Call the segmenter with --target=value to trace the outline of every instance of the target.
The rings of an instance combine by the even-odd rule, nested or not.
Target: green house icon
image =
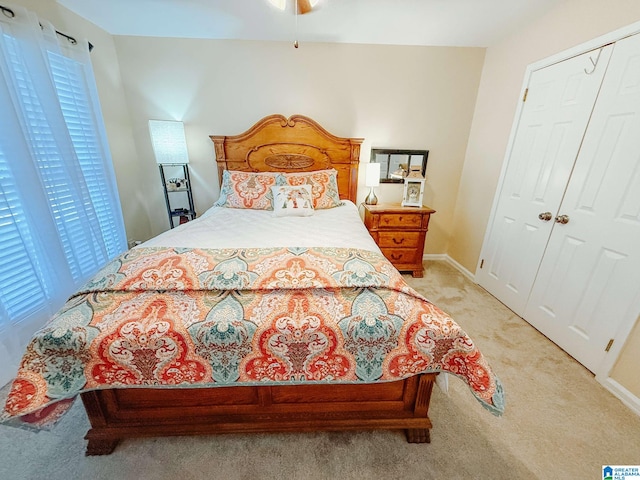
[[[613,476],[613,471],[612,467],[608,466],[607,466],[603,468],[603,480],[612,480]]]

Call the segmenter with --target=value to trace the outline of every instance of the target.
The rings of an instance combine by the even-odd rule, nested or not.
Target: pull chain
[[[297,41],[298,33],[298,9],[297,0],[293,0],[294,7],[295,13],[295,31],[294,48],[299,48],[298,39]]]

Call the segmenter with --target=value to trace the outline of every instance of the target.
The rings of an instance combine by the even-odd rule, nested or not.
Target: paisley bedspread
[[[392,381],[425,372],[447,372],[462,378],[482,405],[498,416],[504,411],[502,386],[471,338],[448,316],[408,286],[392,265],[380,253],[348,248],[296,248],[208,249],[147,247],[131,249],[106,266],[74,296],[32,340],[27,349],[0,419],[3,423],[45,428],[54,424],[82,391],[116,387],[171,387],[309,383],[346,383]]]

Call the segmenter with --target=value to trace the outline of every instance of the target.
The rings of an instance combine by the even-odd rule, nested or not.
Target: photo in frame
[[[425,178],[410,178],[406,177],[404,181],[404,186],[403,197],[401,205],[404,206],[410,206],[421,207],[423,198]]]
[[[425,177],[426,173],[427,160],[429,151],[427,150],[392,149],[382,148],[372,148],[370,162],[380,163],[380,183],[403,183],[404,179],[411,171],[415,172],[419,172],[421,177]]]

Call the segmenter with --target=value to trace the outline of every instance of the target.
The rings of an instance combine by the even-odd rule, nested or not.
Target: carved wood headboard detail
[[[219,178],[221,182],[223,170],[235,170],[257,172],[301,172],[335,168],[338,172],[337,176],[340,198],[356,201],[358,167],[362,138],[341,138],[329,133],[315,121],[302,115],[294,115],[288,118],[282,115],[277,114],[265,117],[244,133],[233,136],[210,135],[214,144]]]

